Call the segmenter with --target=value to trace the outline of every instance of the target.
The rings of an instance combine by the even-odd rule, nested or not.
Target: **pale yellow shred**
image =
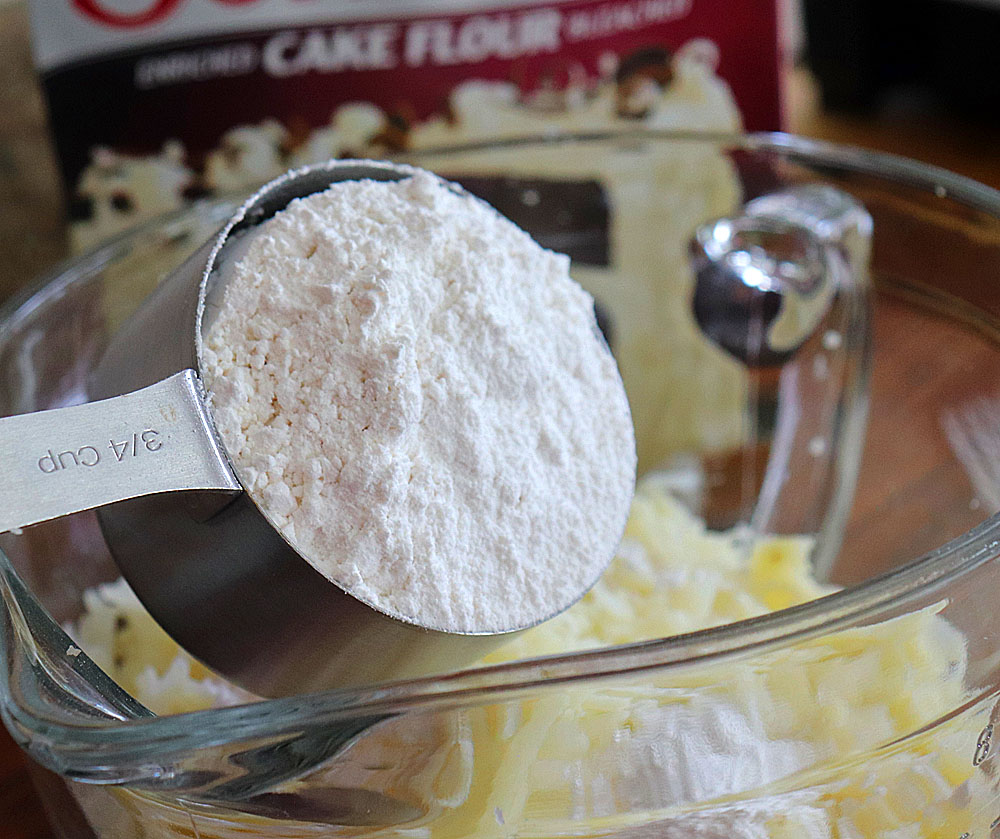
[[[988,722],[989,709],[976,708],[945,722],[948,713],[966,701],[964,640],[934,606],[879,623],[804,639],[795,645],[713,664],[551,689],[484,706],[410,716],[381,724],[313,774],[289,782],[280,790],[363,789],[412,808],[415,816],[397,827],[324,828],[323,835],[444,839],[522,836],[602,836],[655,821],[654,836],[787,839],[805,837],[940,837],[955,839],[978,825],[975,805],[982,786],[970,760],[979,730]],[[568,612],[514,639],[480,663],[487,664],[659,638],[758,616],[831,593],[811,576],[807,538],[768,538],[749,548],[738,533],[713,533],[656,483],[639,487],[621,551],[597,585]],[[162,714],[240,701],[241,695],[193,662],[155,625],[122,582],[93,593],[73,638],[141,702]],[[88,787],[77,794],[90,819],[114,836],[207,836],[317,836],[306,822],[282,823],[234,812],[208,815],[130,791]]]

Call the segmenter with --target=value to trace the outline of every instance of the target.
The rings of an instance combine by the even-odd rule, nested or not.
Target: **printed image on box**
[[[50,119],[68,195],[74,248],[86,249],[140,222],[204,196],[245,191],[295,166],[336,157],[383,157],[427,148],[530,134],[605,130],[633,126],[695,130],[773,129],[779,127],[778,66],[774,3],[761,0],[721,13],[709,0],[636,0],[517,3],[506,0],[407,0],[359,4],[308,0],[32,0],[33,49],[49,103]]]

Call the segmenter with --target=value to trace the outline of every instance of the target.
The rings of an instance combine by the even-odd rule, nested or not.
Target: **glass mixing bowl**
[[[394,836],[895,836],[988,837],[1000,826],[1000,791],[993,737],[1000,720],[1000,620],[994,606],[1000,566],[1000,194],[974,182],[912,162],[783,136],[713,137],[646,133],[521,140],[414,155],[415,162],[463,181],[549,246],[571,254],[575,276],[593,292],[633,402],[642,473],[689,510],[676,537],[681,552],[714,545],[755,564],[764,577],[788,544],[841,590],[815,585],[821,598],[785,609],[776,584],[757,593],[774,613],[677,636],[496,665],[439,677],[156,717],[116,683],[59,628],[80,618],[91,589],[118,576],[92,512],[0,536],[0,578],[4,600],[0,705],[7,726],[37,764],[36,779],[58,834],[65,837]],[[874,220],[869,281],[867,240],[855,252],[854,272],[814,335],[780,366],[749,370],[703,337],[691,313],[690,238],[698,224],[740,211],[746,201],[801,184],[829,184],[859,200]],[[219,226],[237,203],[220,199],[139,229],[64,267],[0,312],[0,416],[86,401],[88,376],[110,335],[161,279]],[[672,608],[669,577],[664,591],[645,591],[660,611]],[[698,575],[683,596],[698,597]]]

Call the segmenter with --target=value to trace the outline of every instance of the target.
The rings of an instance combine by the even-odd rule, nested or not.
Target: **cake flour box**
[[[74,244],[82,249],[156,214],[180,208],[195,197],[247,189],[299,164],[340,156],[384,156],[400,151],[537,130],[592,130],[646,123],[680,128],[779,129],[777,24],[774,0],[727,4],[712,0],[581,0],[542,3],[506,0],[402,0],[360,3],[355,0],[30,0],[34,53],[48,99],[51,124],[68,194]],[[692,66],[705,74],[695,111],[674,108],[666,120],[658,102],[692,75]],[[705,110],[715,115],[711,125],[702,125]]]

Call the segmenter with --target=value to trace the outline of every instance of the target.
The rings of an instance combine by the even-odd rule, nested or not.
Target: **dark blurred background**
[[[1000,102],[998,46],[1000,42],[1000,4],[992,0],[843,0],[834,4],[820,0],[804,0],[800,14],[805,18],[805,56],[820,86],[824,108],[851,111],[875,110],[897,95],[912,95],[926,103],[947,104],[956,115],[973,120],[995,119],[996,109]]]

